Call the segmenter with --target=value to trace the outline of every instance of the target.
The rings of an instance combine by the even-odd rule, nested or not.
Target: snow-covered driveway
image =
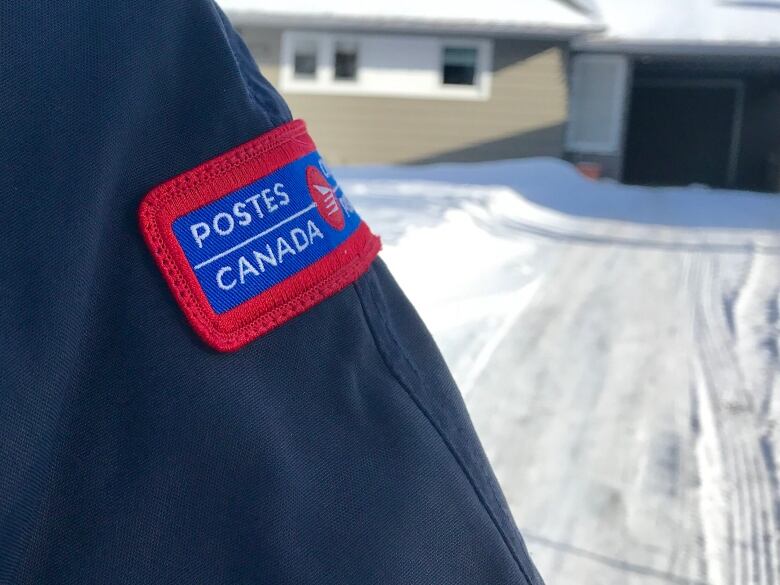
[[[683,583],[721,585],[780,585],[780,392],[778,350],[780,330],[780,198],[692,189],[652,190],[585,181],[567,165],[550,159],[470,165],[405,168],[346,168],[339,171],[344,189],[385,243],[383,255],[438,340],[462,390],[476,426],[542,575],[552,585]]]

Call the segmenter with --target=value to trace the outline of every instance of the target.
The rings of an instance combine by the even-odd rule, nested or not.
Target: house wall
[[[319,147],[332,164],[376,163],[412,163],[446,161],[472,161],[533,156],[562,156],[563,134],[567,114],[566,51],[564,44],[551,42],[496,39],[494,43],[492,86],[487,100],[454,100],[367,96],[319,95],[291,93],[285,95],[294,116],[305,119]],[[281,29],[242,27],[240,31],[268,80],[278,88],[281,39]]]

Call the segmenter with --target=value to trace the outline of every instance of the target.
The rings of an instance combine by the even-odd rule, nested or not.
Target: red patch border
[[[154,188],[142,201],[138,213],[141,232],[157,264],[187,319],[200,337],[210,346],[221,352],[234,351],[297,316],[352,283],[367,270],[381,247],[380,241],[363,222],[340,246],[322,258],[276,285],[221,315],[213,311],[171,227],[175,219],[216,200],[316,150],[302,120],[294,120],[231,150]]]

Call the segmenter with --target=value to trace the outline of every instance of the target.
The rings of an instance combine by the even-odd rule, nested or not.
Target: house
[[[333,163],[409,163],[482,160],[531,156],[556,156],[597,167],[602,175],[632,183],[656,185],[702,183],[710,186],[780,191],[780,0],[483,0],[477,3],[443,3],[436,0],[315,1],[311,0],[219,0],[248,44],[266,76],[283,92],[295,116],[306,119],[315,138]]]
[[[567,115],[567,52],[572,38],[598,28],[582,9],[559,0],[525,0],[521,2],[482,0],[476,4],[430,0],[319,0],[218,0],[252,51],[265,76],[283,93],[294,115],[306,120],[315,139],[332,163],[412,163],[455,160],[483,160],[541,155],[562,156]]]
[[[780,0],[592,0],[587,7],[591,16],[605,26],[601,32],[584,35],[572,42],[570,72],[570,114],[566,143],[567,156],[574,160],[600,163],[605,174],[629,183],[659,185],[705,184],[709,186],[771,191],[780,191]]]

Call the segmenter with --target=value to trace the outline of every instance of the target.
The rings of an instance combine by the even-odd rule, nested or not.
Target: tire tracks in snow
[[[526,522],[538,527],[539,541],[545,543],[538,558],[550,579],[570,583],[692,582],[713,585],[780,585],[780,478],[776,467],[780,444],[780,377],[778,373],[778,335],[780,280],[780,233],[773,231],[657,225],[568,215],[532,204],[508,188],[430,183],[387,186],[393,202],[405,196],[433,216],[451,207],[465,210],[479,227],[494,236],[539,242],[552,252],[538,263],[541,281],[517,297],[518,306],[482,326],[490,333],[458,341],[475,360],[465,360],[461,385],[471,410],[478,414],[489,454],[507,486],[510,503],[522,502]],[[644,322],[679,323],[680,336],[657,329],[658,340],[642,337],[642,348],[632,350],[632,339],[620,334],[627,329],[641,336]],[[642,388],[619,415],[642,426],[630,428],[602,417],[614,413],[599,402],[626,400],[633,385]],[[639,465],[628,464],[616,441],[625,436]],[[679,461],[662,459],[677,444],[668,437],[677,437],[685,454]],[[603,349],[590,361],[570,353],[594,345]],[[572,414],[554,404],[549,392],[568,401],[579,410]],[[646,289],[620,281],[618,271],[629,277],[646,279]],[[608,357],[616,349],[633,361],[623,365]],[[550,482],[544,494],[536,493],[540,477]],[[679,388],[689,388],[689,400],[677,401]],[[612,473],[639,468],[635,478]],[[675,364],[680,374],[670,375],[664,364]],[[683,282],[679,292],[675,287],[682,267]],[[614,470],[604,463],[612,454]],[[645,380],[661,375],[660,383]],[[550,412],[564,415],[552,421]],[[672,494],[654,493],[669,488]]]
[[[692,521],[699,521],[702,540],[699,556],[705,582],[711,585],[780,585],[780,502],[772,421],[780,421],[780,401],[773,390],[777,365],[778,288],[780,284],[780,264],[773,248],[757,252],[762,247],[665,242],[589,238],[583,242],[576,233],[540,233],[517,221],[505,221],[502,227],[510,231],[521,231],[533,236],[586,245],[607,245],[617,249],[644,248],[677,251],[684,264],[683,277],[690,304],[691,335],[692,403],[696,420],[695,457],[699,478],[698,513]],[[722,265],[743,267],[734,291],[725,290]],[[747,335],[755,325],[749,320],[774,315],[758,340]],[[674,574],[690,560],[691,550],[670,557],[669,575]],[[761,347],[765,347],[762,376],[755,375],[755,364],[750,363]],[[773,370],[770,377],[764,370]]]
[[[489,363],[496,350],[514,326],[522,314],[533,300],[541,285],[544,277],[538,277],[537,279],[523,286],[514,297],[516,302],[515,306],[480,350],[469,371],[459,385],[461,392],[465,399],[471,392],[480,376]]]
[[[736,309],[760,299],[761,286],[756,283],[768,284],[764,267],[751,255],[747,274],[736,293],[736,303],[727,303],[717,255],[687,256],[687,284],[692,295],[693,323],[693,340],[697,347],[693,366],[699,437],[696,450],[701,486],[700,511],[704,541],[704,555],[708,580],[713,585],[777,585],[780,581],[777,510],[779,497],[774,470],[767,462],[763,445],[768,421],[767,413],[756,407],[761,403],[756,386],[748,383],[752,372],[743,370],[742,356],[751,353],[740,349],[740,334],[745,326],[744,315],[755,315],[755,310],[749,306],[741,316]],[[728,307],[734,308],[734,314],[728,315]],[[775,353],[773,367],[777,366]]]

